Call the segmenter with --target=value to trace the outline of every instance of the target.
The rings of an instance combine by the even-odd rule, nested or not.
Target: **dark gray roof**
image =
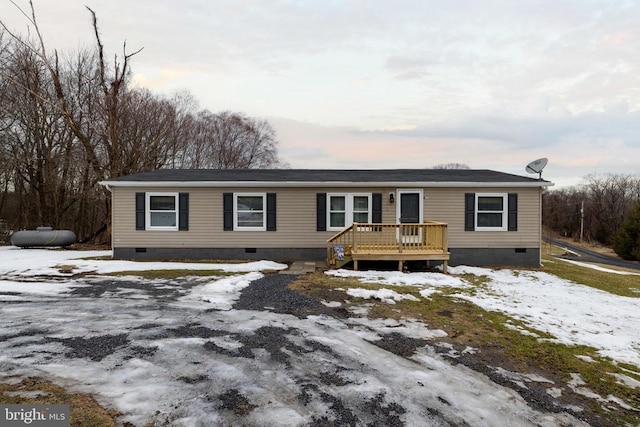
[[[453,182],[500,183],[525,183],[545,185],[549,185],[549,181],[543,181],[533,178],[489,170],[428,169],[380,169],[358,170],[304,169],[162,169],[153,171],[135,174],[109,179],[104,183],[135,182],[282,182],[345,182],[364,183],[387,182],[409,183],[414,182]]]

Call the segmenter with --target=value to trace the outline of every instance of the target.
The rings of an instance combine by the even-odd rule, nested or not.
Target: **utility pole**
[[[581,203],[581,212],[580,231],[580,243],[584,242],[583,241],[584,223],[584,199]]]

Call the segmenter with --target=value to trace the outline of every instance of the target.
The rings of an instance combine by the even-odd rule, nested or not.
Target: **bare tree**
[[[166,167],[213,168],[250,168],[279,166],[275,133],[268,123],[239,113],[225,112],[216,114],[200,110],[191,93],[184,92],[170,99],[155,95],[148,90],[129,87],[131,60],[140,50],[130,53],[124,43],[122,54],[107,60],[94,11],[88,8],[95,37],[94,48],[80,50],[71,56],[48,50],[37,23],[35,8],[31,0],[27,13],[12,1],[30,24],[32,36],[27,39],[13,33],[0,21],[0,221],[8,217],[16,228],[45,224],[73,228],[82,242],[101,237],[104,242],[109,235],[110,195],[96,182],[108,178]]]
[[[188,150],[189,155],[184,166],[192,168],[210,168],[219,169],[242,168],[261,168],[278,167],[280,164],[277,157],[277,144],[275,138],[275,132],[266,121],[251,118],[239,113],[225,112],[213,114],[206,110],[199,113],[196,118],[191,145]]]
[[[2,109],[0,114],[4,129],[2,143],[4,155],[7,161],[4,165],[11,174],[13,186],[24,189],[19,200],[19,215],[22,224],[45,224],[58,225],[69,205],[67,195],[69,175],[73,160],[73,137],[58,111],[45,99],[52,94],[52,89],[41,60],[22,44],[15,44],[13,49],[7,51],[2,64],[3,74],[7,81],[20,83],[20,85],[10,84],[5,87],[0,102]]]
[[[579,187],[573,187],[569,188],[543,192],[543,224],[546,229],[555,231],[564,237],[574,238],[578,239],[580,235],[581,217],[581,210],[582,204],[585,199],[585,190]]]
[[[454,169],[465,170],[469,170],[470,168],[468,165],[460,163],[448,163],[444,164],[439,164],[432,167],[432,169],[450,169],[448,170]]]
[[[37,22],[35,8],[32,1],[29,1],[30,13],[26,13],[18,5],[13,3],[23,14],[34,30],[36,37],[35,42],[26,41],[9,31],[5,25],[0,21],[3,28],[12,35],[13,39],[37,58],[53,88],[52,94],[21,84],[21,88],[35,97],[42,99],[55,107],[83,149],[85,158],[93,172],[88,178],[93,184],[101,179],[122,175],[123,159],[128,158],[122,148],[121,133],[119,129],[122,99],[126,91],[130,75],[129,64],[131,58],[141,50],[129,54],[124,43],[122,58],[114,57],[113,65],[109,66],[106,61],[104,49],[98,29],[97,17],[94,11],[87,7],[91,15],[96,44],[94,55],[90,57],[83,55],[79,56],[72,79],[67,76],[58,52],[49,53]],[[110,198],[105,195],[104,200],[108,206]],[[106,223],[97,231],[105,228]],[[78,91],[79,86],[84,90]]]
[[[630,213],[634,202],[639,199],[638,190],[640,183],[640,178],[629,175],[611,174],[603,175],[589,175],[585,177],[582,185],[568,188],[549,191],[543,194],[543,223],[548,229],[567,237],[578,239],[582,227],[584,240],[610,245],[616,233]]]
[[[607,175],[587,175],[585,187],[588,195],[589,202],[586,206],[586,214],[589,221],[585,223],[591,237],[600,242],[608,245],[612,243],[613,235],[622,224],[635,199],[636,180],[630,175],[605,174]]]

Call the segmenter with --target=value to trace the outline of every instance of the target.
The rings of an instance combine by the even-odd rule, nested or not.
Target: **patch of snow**
[[[626,375],[618,373],[611,373],[612,376],[616,377],[619,381],[620,383],[632,388],[636,389],[640,389],[640,381],[636,380],[636,379]]]
[[[342,305],[342,303],[338,301],[329,301],[321,300],[321,303],[326,306],[332,308],[341,307]]]
[[[584,396],[601,401],[605,400],[599,395],[588,389],[582,386],[587,385],[578,373],[571,373],[572,380],[566,384],[575,392]]]
[[[638,273],[627,271],[612,269],[593,264],[581,262],[577,261],[560,258],[558,258],[565,262],[583,267],[604,272],[623,275],[640,275],[640,273]]]
[[[242,275],[237,275],[224,277],[196,287],[192,288],[189,294],[178,299],[183,303],[192,308],[198,306],[205,309],[215,308],[221,310],[230,310],[235,302],[240,296],[241,291],[253,282],[265,276],[259,272],[252,272]]]
[[[515,325],[509,322],[506,322],[504,326],[508,329],[520,332],[522,335],[535,337],[539,337],[539,335],[521,327],[522,326]]]
[[[540,375],[529,373],[523,373],[508,371],[500,367],[495,368],[496,372],[506,378],[518,383],[521,387],[526,388],[525,383],[532,382],[539,383],[543,383],[554,384],[554,382]]]
[[[448,336],[444,330],[435,330],[429,329],[427,325],[415,319],[403,319],[399,320],[391,319],[348,318],[348,323],[354,325],[364,326],[378,334],[387,334],[395,332],[406,336],[410,338],[430,340],[429,339]]]
[[[335,277],[352,278],[356,278],[365,283],[373,283],[391,286],[425,286],[451,288],[468,288],[470,285],[462,279],[454,276],[437,273],[407,273],[396,271],[355,271],[340,269],[338,270],[329,270],[324,273]]]
[[[204,263],[170,262],[142,262],[117,260],[82,259],[112,256],[112,251],[83,251],[52,249],[23,249],[11,246],[2,246],[0,250],[0,276],[11,277],[58,276],[64,277],[80,273],[87,273],[106,274],[125,271],[178,270],[219,270],[232,273],[241,273],[261,271],[286,269],[287,265],[270,261],[258,261],[242,263]],[[66,272],[60,272],[61,265],[73,266],[73,270]]]
[[[551,387],[546,390],[546,393],[555,398],[558,398],[562,396],[562,390],[561,388]]]
[[[388,304],[394,304],[398,301],[406,300],[415,301],[419,301],[419,299],[410,294],[400,294],[392,290],[384,288],[377,290],[373,290],[358,288],[350,288],[345,292],[350,296],[365,299],[377,299]]]
[[[422,297],[426,299],[430,299],[431,295],[442,292],[436,289],[432,289],[428,288],[430,289],[423,289],[419,291],[419,293]]]
[[[2,300],[13,299],[8,297],[16,297],[15,293],[27,296],[31,295],[46,296],[57,296],[68,291],[73,288],[79,285],[73,281],[65,282],[52,282],[48,281],[42,282],[19,282],[4,280],[0,280],[0,301]]]
[[[336,270],[326,271],[329,276],[357,278],[364,282],[390,286],[394,284],[421,287],[420,294],[426,298],[438,289],[450,287],[462,290],[455,297],[469,301],[487,310],[498,311],[523,321],[530,327],[553,335],[555,339],[545,340],[570,345],[586,345],[596,348],[603,356],[640,367],[640,315],[637,298],[623,297],[571,282],[543,272],[536,271],[503,269],[497,270],[481,267],[449,266],[449,276],[437,273],[416,273]],[[489,279],[480,287],[473,287],[458,275],[470,274]],[[523,334],[536,334],[530,331],[519,328]],[[471,295],[463,291],[470,288],[474,290]]]
[[[473,295],[458,293],[457,297],[471,302],[487,310],[502,312],[523,321],[532,328],[549,333],[555,337],[553,341],[568,345],[587,345],[595,348],[604,356],[640,367],[640,315],[637,298],[619,296],[586,286],[580,285],[543,272],[520,270],[495,270],[478,267],[457,266],[450,269],[452,274],[473,274],[489,278],[485,286],[477,288]]]

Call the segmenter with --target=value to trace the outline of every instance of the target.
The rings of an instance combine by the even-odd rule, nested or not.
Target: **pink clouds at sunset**
[[[191,92],[202,108],[215,112],[232,110],[268,120],[277,132],[281,160],[296,168],[415,168],[455,162],[523,175],[525,164],[538,157],[550,158],[545,177],[561,185],[577,184],[588,173],[640,174],[640,67],[639,42],[640,2],[527,0],[453,1],[428,0],[316,1],[164,1],[34,0],[42,31],[51,48],[69,52],[93,42],[85,3],[97,13],[107,55],[121,54],[123,40],[132,50],[145,49],[132,59],[133,83],[170,96],[179,91]],[[29,24],[10,1],[0,3],[0,15],[5,25],[25,33]],[[23,8],[29,7],[27,0],[15,0]]]

